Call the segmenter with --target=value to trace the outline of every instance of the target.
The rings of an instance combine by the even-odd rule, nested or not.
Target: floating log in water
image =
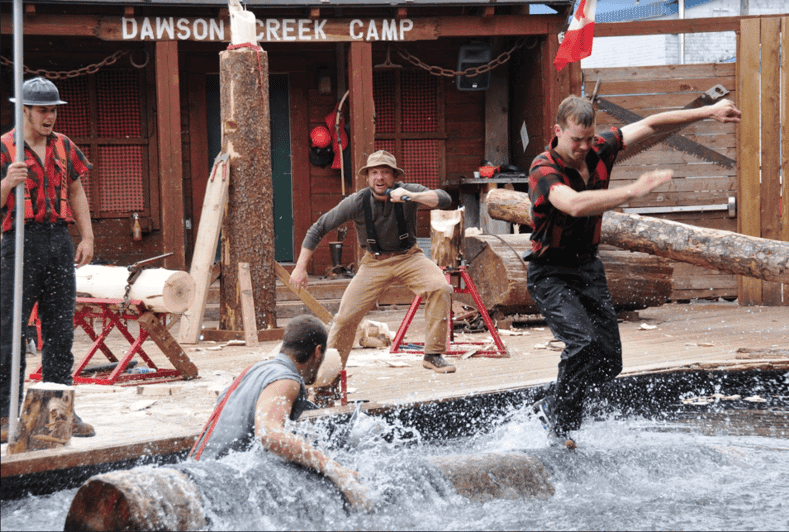
[[[487,310],[492,313],[511,314],[530,314],[539,312],[527,289],[527,264],[521,257],[531,249],[528,235],[469,235],[464,238],[464,256],[468,262],[468,271]],[[600,250],[599,255],[604,264],[610,292],[617,311],[637,310],[666,303],[673,289],[673,267],[668,261],[648,254],[628,252],[604,245]],[[456,293],[454,297],[467,304],[472,304],[471,296]]]
[[[652,217],[608,211],[603,216],[601,232],[601,242],[633,251],[639,251],[703,267],[775,282],[789,283],[789,242],[754,237],[722,230],[710,229]],[[502,189],[494,189],[487,194],[487,209],[491,217],[525,225],[531,227],[530,209],[531,205],[528,194]]]
[[[468,456],[452,456],[434,457],[429,459],[453,485],[458,494],[475,501],[483,501],[493,499],[547,498],[554,495],[554,487],[550,482],[548,473],[542,463],[535,458],[524,454],[512,453],[510,454],[488,454]]]
[[[66,519],[64,531],[153,530],[204,530],[208,525],[202,503],[202,496],[199,487],[183,473],[174,469],[162,467],[143,467],[125,471],[117,471],[92,477],[82,485],[74,497]],[[459,494],[473,500],[487,500],[495,498],[513,499],[535,497],[552,497],[554,490],[544,466],[534,458],[523,454],[509,453],[466,456],[433,457],[428,460],[455,488]]]
[[[138,300],[143,302],[147,308],[155,312],[182,313],[192,304],[195,296],[195,282],[187,272],[157,268],[141,270],[139,277],[133,283],[129,292],[129,300]],[[76,269],[77,292],[79,296],[106,299],[124,299],[130,271],[126,267],[103,265],[86,265]]]
[[[184,473],[168,468],[141,467],[126,471],[116,471],[92,477],[82,485],[74,497],[65,522],[64,531],[172,530],[204,530],[207,525],[198,488]]]

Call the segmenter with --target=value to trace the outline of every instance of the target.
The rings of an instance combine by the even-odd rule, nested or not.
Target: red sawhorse
[[[142,301],[132,300],[125,309],[121,299],[78,298],[74,318],[74,326],[82,328],[94,342],[86,355],[77,365],[72,374],[74,384],[83,384],[87,383],[109,385],[119,384],[126,385],[135,384],[139,381],[154,382],[165,382],[182,379],[190,379],[197,376],[197,369],[172,336],[163,323],[165,315],[147,311]],[[143,349],[143,343],[149,338],[153,339],[176,369],[159,368]],[[131,345],[128,351],[119,359],[105,343],[111,332],[117,329]],[[102,352],[113,367],[87,365],[98,351]],[[125,373],[133,359],[137,354],[148,367],[140,367],[136,373]],[[127,326],[128,321],[137,321],[140,326],[136,338],[129,330]],[[102,333],[96,334],[93,325],[93,318],[102,318]],[[41,365],[29,376],[30,380],[43,380]]]
[[[445,355],[456,356],[465,354],[471,351],[474,356],[483,356],[492,358],[499,357],[509,357],[508,352],[501,339],[494,324],[487,311],[465,266],[454,268],[441,267],[448,283],[453,286],[454,293],[461,293],[470,294],[493,340],[493,345],[488,348],[470,349],[458,349],[457,346],[485,346],[490,342],[454,342],[453,319],[453,313],[451,309],[448,323],[447,340],[447,351]],[[406,346],[403,345],[403,340],[422,300],[421,296],[416,296],[409,308],[403,321],[396,334],[390,349],[390,353],[424,353],[424,343],[410,343]],[[452,275],[457,275],[459,280],[457,285],[453,284],[451,279]]]

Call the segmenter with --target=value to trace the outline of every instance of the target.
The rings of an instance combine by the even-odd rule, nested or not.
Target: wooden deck
[[[270,355],[277,342],[263,343],[259,348],[203,342],[184,348],[201,373],[196,380],[122,387],[118,386],[78,385],[75,411],[98,430],[95,438],[74,438],[64,450],[40,451],[6,457],[6,445],[2,445],[2,478],[84,466],[179,452],[188,449],[210,414],[218,395],[242,369]],[[684,371],[698,369],[734,371],[752,369],[789,371],[789,307],[740,307],[734,302],[717,301],[665,305],[632,313],[620,323],[624,352],[624,375]],[[548,343],[554,338],[541,320],[516,322],[513,329],[499,331],[510,353],[510,358],[452,358],[458,369],[454,374],[439,375],[421,368],[421,354],[391,354],[386,350],[354,348],[348,363],[349,401],[365,401],[365,408],[378,409],[539,386],[554,379],[560,352]],[[387,323],[394,332],[404,318],[405,305],[372,312],[367,318]],[[409,329],[406,340],[421,341],[424,326],[420,310]],[[77,361],[88,350],[89,338],[79,330],[74,350]],[[145,343],[146,352],[166,367],[167,361],[151,341]],[[481,341],[488,333],[456,334],[456,340]],[[111,345],[120,352],[129,346],[119,335]],[[27,357],[27,373],[36,368],[40,357]],[[347,411],[353,407],[318,410],[315,415]]]

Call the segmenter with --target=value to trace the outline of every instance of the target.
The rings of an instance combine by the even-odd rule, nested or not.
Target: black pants
[[[76,285],[73,242],[65,224],[26,224],[25,229],[22,300],[23,336],[27,330],[26,325],[34,305],[38,302],[38,313],[41,324],[43,344],[42,351],[42,372],[44,381],[70,385],[72,381],[71,373],[74,360],[72,352],[74,311],[76,296]],[[12,364],[13,316],[15,230],[3,234],[0,252],[0,415],[8,418],[10,407]],[[25,341],[21,342],[19,405],[22,400],[22,388],[25,372]]]
[[[617,319],[608,287],[603,264],[598,257],[575,267],[532,262],[528,265],[528,290],[555,337],[565,344],[559,365],[554,396],[558,427],[564,430],[577,430],[581,425],[584,399],[590,388],[608,382],[622,371],[622,351]]]

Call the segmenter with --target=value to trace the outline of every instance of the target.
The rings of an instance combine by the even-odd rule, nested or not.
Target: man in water
[[[295,421],[304,411],[315,407],[307,400],[305,384],[314,384],[326,352],[327,334],[325,326],[314,316],[299,316],[290,322],[284,332],[281,351],[274,359],[260,362],[244,371],[219,398],[217,406],[190,454],[195,459],[218,458],[232,451],[243,451],[252,448],[257,441],[267,450],[287,460],[321,473],[332,481],[355,508],[368,510],[372,506],[367,490],[357,479],[357,472],[342,466],[299,436],[287,430],[285,426],[287,419]]]

